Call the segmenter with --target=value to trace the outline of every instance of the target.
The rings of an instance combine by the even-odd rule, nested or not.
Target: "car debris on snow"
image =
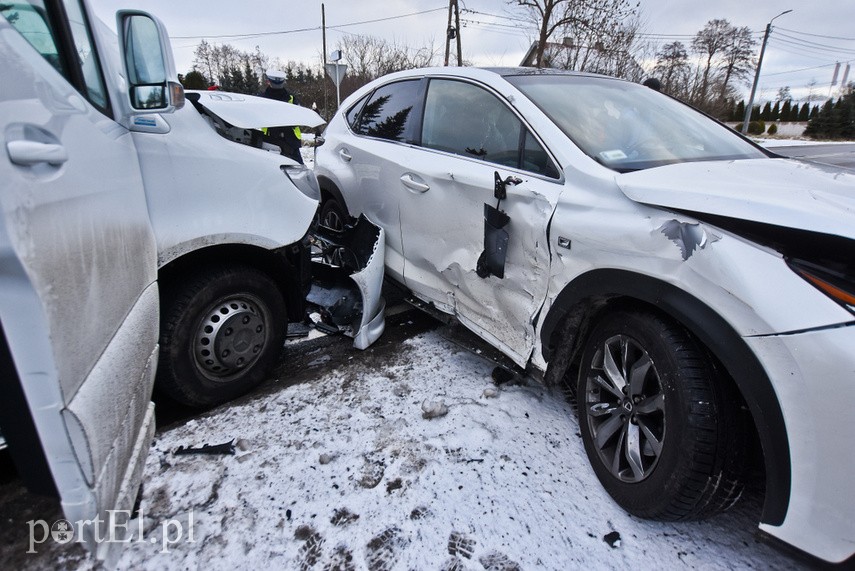
[[[199,447],[187,446],[180,446],[174,450],[173,455],[180,455],[202,454],[223,455],[235,455],[235,443],[234,439],[225,443],[213,445],[205,444]]]
[[[423,418],[428,419],[436,418],[444,416],[448,414],[448,408],[442,400],[436,401],[431,401],[426,399],[423,402],[421,407],[423,412]]]

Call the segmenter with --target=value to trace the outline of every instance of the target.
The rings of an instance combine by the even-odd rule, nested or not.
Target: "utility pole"
[[[748,126],[753,109],[754,98],[758,86],[762,63],[766,46],[771,30],[772,21],[777,18],[793,11],[793,9],[782,12],[770,20],[766,27],[753,83],[748,103],[746,107],[741,133],[746,135]]]
[[[462,67],[463,63],[462,58],[461,35],[460,30],[460,22],[459,13],[458,0],[453,0],[454,5],[455,19],[456,42],[457,44],[457,65]]]
[[[323,2],[321,6],[322,20],[322,32],[323,54],[323,65],[324,73],[326,73],[327,55],[326,33],[325,18],[325,6]],[[328,107],[327,94],[327,83],[324,79],[323,83],[324,99],[324,105],[323,110],[326,115]]]
[[[451,41],[456,39],[457,57],[457,65],[462,67],[462,53],[460,33],[460,28],[458,0],[449,0],[448,21],[446,33],[446,45],[444,63],[445,67],[449,65]],[[454,17],[454,26],[452,26],[452,17]]]

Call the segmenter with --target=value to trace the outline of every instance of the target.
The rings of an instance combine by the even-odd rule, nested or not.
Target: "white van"
[[[118,39],[82,0],[14,0],[0,4],[0,206],[0,362],[0,448],[8,447],[25,481],[36,491],[57,493],[69,522],[107,520],[108,511],[132,509],[154,427],[151,395],[153,382],[175,399],[194,406],[210,406],[237,396],[264,379],[281,354],[287,322],[303,320],[311,275],[308,233],[321,195],[313,172],[283,156],[255,146],[254,132],[265,126],[319,125],[324,121],[314,112],[284,103],[227,93],[188,93],[192,105],[184,105],[184,93],[176,78],[168,37],[160,21],[141,11],[122,11],[117,14]],[[369,225],[345,268],[357,292],[346,322],[336,323],[363,349],[382,333],[383,231]],[[99,543],[92,525],[73,529],[98,558],[106,559],[115,543]],[[336,251],[335,240],[322,239],[328,252]]]

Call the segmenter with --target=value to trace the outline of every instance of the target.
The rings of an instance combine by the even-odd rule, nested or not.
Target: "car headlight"
[[[842,305],[851,312],[855,314],[855,281],[852,277],[842,272],[799,259],[788,259],[787,263],[792,270],[836,302]]]
[[[288,165],[282,165],[281,168],[295,186],[306,196],[314,200],[320,201],[321,195],[319,185],[314,171],[303,165],[292,166]]]

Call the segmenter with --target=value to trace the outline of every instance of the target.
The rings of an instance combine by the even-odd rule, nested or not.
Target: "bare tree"
[[[714,60],[726,50],[730,43],[730,37],[733,26],[725,19],[715,19],[709,21],[703,29],[697,33],[692,42],[692,46],[695,52],[701,54],[705,59],[702,68],[700,85],[697,91],[696,102],[702,103],[707,101],[710,83],[714,73]]]
[[[558,29],[571,21],[573,15],[568,12],[573,0],[509,0],[509,4],[516,4],[524,9],[528,17],[537,28],[537,44],[534,67],[543,67],[543,59],[548,39]]]
[[[397,71],[434,65],[439,57],[439,51],[435,46],[432,39],[426,46],[419,48],[411,48],[395,40],[391,41],[372,36],[362,35],[347,35],[337,43],[337,49],[342,51],[343,59],[349,66],[349,75],[352,81],[357,80],[361,85],[383,75]]]
[[[688,60],[688,51],[682,42],[677,41],[666,45],[656,54],[656,62],[653,72],[660,79],[663,91],[673,96],[683,99],[687,98],[689,91],[689,84],[691,69]]]
[[[753,54],[756,41],[752,36],[751,30],[747,27],[738,27],[731,26],[728,32],[729,41],[725,49],[721,69],[722,74],[719,100],[723,101],[726,97],[732,80],[740,80],[745,81],[750,75],[754,68]]]
[[[636,80],[642,79],[643,71],[634,59],[639,27],[639,5],[629,0],[510,0],[510,3],[523,7],[526,17],[536,26],[538,37],[534,65],[538,67],[553,67],[606,74]],[[549,38],[554,34],[560,35],[563,41],[549,43]]]

